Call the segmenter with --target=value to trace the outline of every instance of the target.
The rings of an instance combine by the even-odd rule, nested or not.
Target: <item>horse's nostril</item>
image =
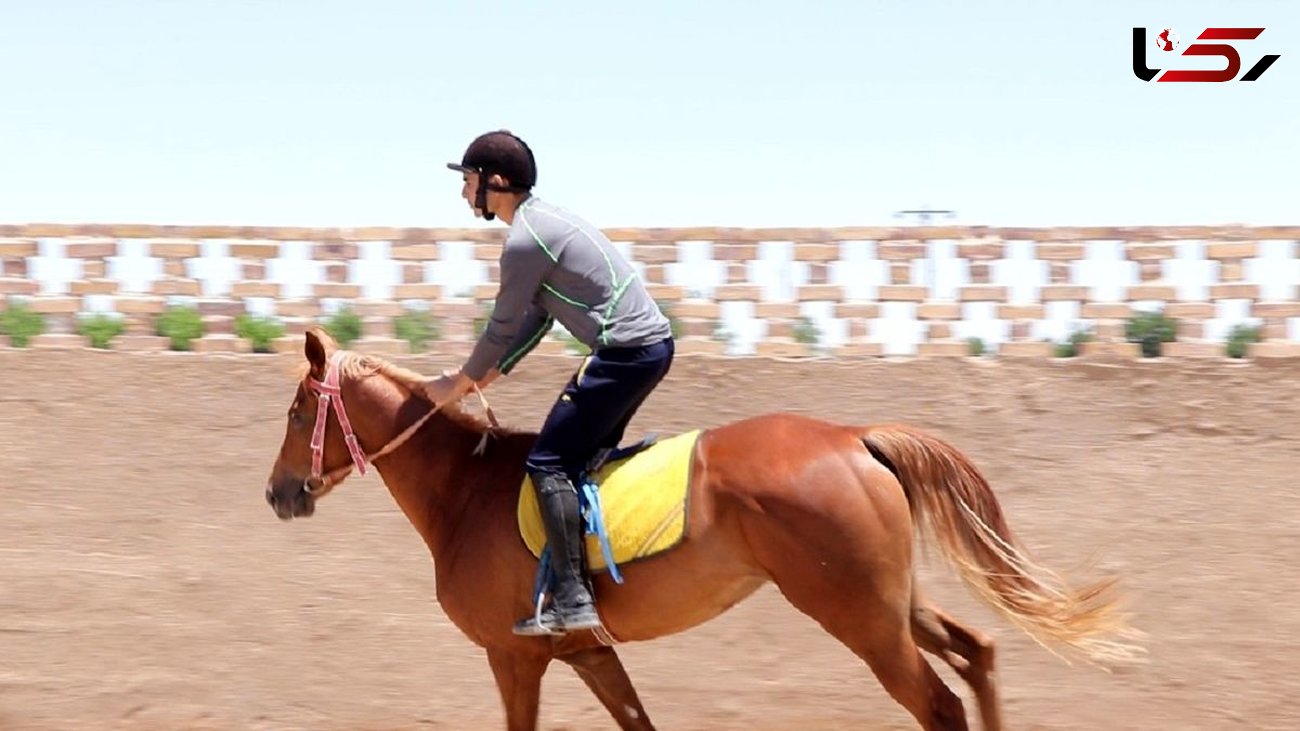
[[[269,486],[265,491],[265,499],[268,504],[273,505],[275,501],[272,490]]]

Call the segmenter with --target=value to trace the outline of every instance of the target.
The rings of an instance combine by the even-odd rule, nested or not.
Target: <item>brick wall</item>
[[[1178,341],[1164,348],[1171,357],[1222,356],[1223,334],[1234,322],[1258,323],[1264,340],[1251,351],[1257,355],[1300,355],[1299,227],[1245,227],[1007,228],[910,226],[883,228],[789,229],[609,229],[606,233],[636,261],[652,292],[681,323],[683,351],[771,355],[806,355],[810,338],[818,340],[823,352],[842,357],[894,354],[964,355],[976,324],[990,348],[1003,355],[1046,356],[1070,328],[1087,327],[1095,337],[1087,351],[1133,354],[1137,346],[1124,341],[1124,323],[1135,311],[1157,309],[1178,320]],[[247,344],[232,335],[239,313],[269,314],[283,321],[291,335],[346,305],[365,318],[365,348],[405,353],[406,343],[394,339],[393,318],[410,307],[427,308],[440,323],[439,349],[465,347],[494,294],[503,227],[480,229],[388,228],[328,229],[36,224],[0,226],[0,298],[21,299],[48,318],[49,331],[37,344],[83,344],[75,332],[75,318],[90,311],[120,312],[128,327],[115,348],[166,347],[153,333],[156,319],[170,304],[191,303],[203,314],[208,333],[200,349],[245,351]],[[717,331],[740,328],[749,336],[728,345]],[[545,348],[563,350],[557,339]]]

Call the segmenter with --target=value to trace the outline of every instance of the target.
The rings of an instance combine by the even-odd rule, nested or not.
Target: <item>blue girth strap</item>
[[[615,582],[622,584],[623,578],[615,561],[603,517],[599,496],[599,489],[585,474],[579,494],[581,508],[584,518],[584,535],[597,535],[603,554],[611,575]],[[544,546],[540,556],[533,587],[534,604],[539,613],[542,605],[543,593],[552,585],[553,571],[550,563],[551,547],[549,543]]]
[[[584,479],[582,483],[582,495],[585,499],[586,534],[594,533],[597,537],[608,568],[611,576],[616,583],[622,584],[623,580],[615,561],[603,517],[599,495],[599,489],[590,479]]]

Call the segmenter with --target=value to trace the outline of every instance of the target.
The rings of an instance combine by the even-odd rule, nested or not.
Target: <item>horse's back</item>
[[[839,454],[851,459],[870,456],[861,442],[867,427],[839,423],[816,417],[790,412],[772,412],[742,419],[708,429],[702,433],[699,448],[701,461],[740,466],[749,465],[766,471],[798,469],[802,466],[833,454]]]
[[[715,519],[725,519],[725,513],[783,516],[788,520],[827,520],[833,523],[856,512],[861,517],[885,515],[892,521],[908,510],[906,496],[894,473],[874,457],[863,441],[868,427],[839,423],[800,414],[776,412],[747,418],[706,431],[700,440],[692,498],[712,507]]]

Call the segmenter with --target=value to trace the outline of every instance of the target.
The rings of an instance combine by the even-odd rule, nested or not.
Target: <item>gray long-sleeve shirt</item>
[[[474,380],[482,379],[494,364],[505,375],[540,342],[557,320],[581,342],[593,349],[651,344],[671,336],[671,326],[630,263],[597,228],[564,209],[530,196],[517,208],[500,256],[500,285],[492,315],[462,371]]]

